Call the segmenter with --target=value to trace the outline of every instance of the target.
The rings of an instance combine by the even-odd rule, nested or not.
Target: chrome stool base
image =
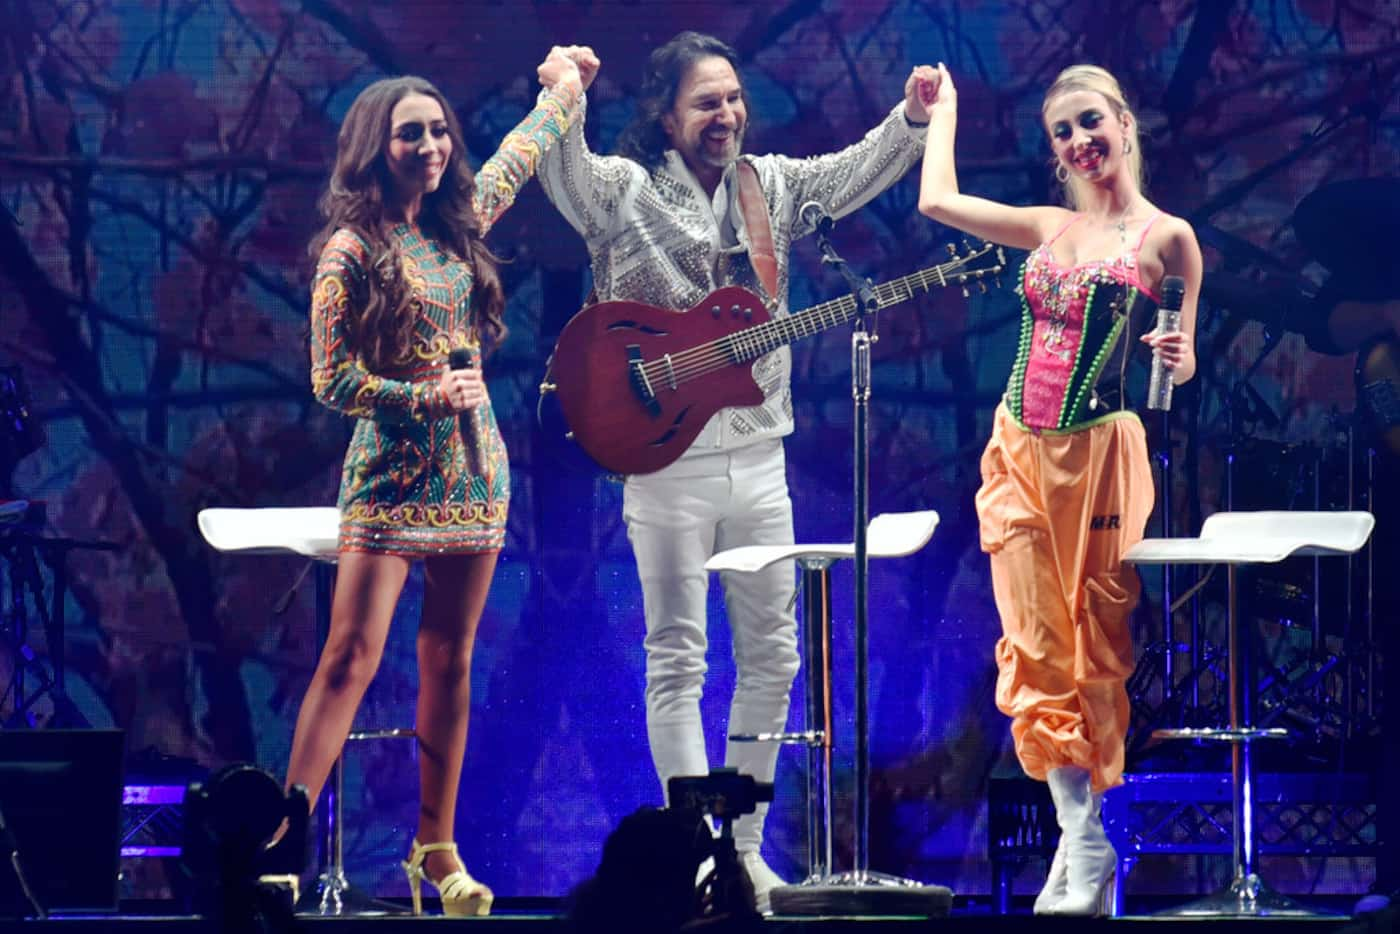
[[[775,887],[770,893],[770,903],[775,915],[836,915],[945,917],[949,914],[953,898],[952,889],[943,886],[922,884],[880,873],[867,871],[861,873],[847,872],[790,886]]]
[[[1198,918],[1283,918],[1298,919],[1315,918],[1321,920],[1338,918],[1336,914],[1309,908],[1273,890],[1256,873],[1238,878],[1226,889],[1190,903],[1157,912],[1155,917]]]

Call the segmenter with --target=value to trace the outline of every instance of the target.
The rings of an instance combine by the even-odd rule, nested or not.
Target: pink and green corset
[[[1144,330],[1148,329],[1157,298],[1141,282],[1137,261],[1141,246],[1160,213],[1149,220],[1135,246],[1118,257],[1065,266],[1056,261],[1050,246],[1084,215],[1078,215],[1027,256],[1017,288],[1023,311],[1018,351],[1004,398],[1008,411],[1021,425],[1034,430],[1076,430],[1116,409],[1129,408],[1125,387],[1128,360]]]

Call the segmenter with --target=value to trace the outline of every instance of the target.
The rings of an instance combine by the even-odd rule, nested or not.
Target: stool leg
[[[1232,834],[1233,880],[1237,883],[1251,872],[1253,863],[1252,830],[1252,793],[1249,744],[1239,741],[1231,743]],[[1249,692],[1246,683],[1249,673],[1247,661],[1242,656],[1238,609],[1237,566],[1228,566],[1228,598],[1227,617],[1228,671],[1227,682],[1229,691],[1228,706],[1230,730],[1238,731],[1246,726],[1248,697]]]
[[[807,747],[807,833],[809,852],[808,881],[819,881],[832,873],[833,847],[831,821],[831,775],[833,746],[831,700],[831,594],[830,559],[800,559],[803,577],[803,618],[806,677],[806,699],[805,722],[809,737]]]
[[[344,911],[344,896],[349,887],[344,871],[343,854],[343,824],[344,758],[343,751],[333,765],[328,788],[326,805],[323,811],[323,868],[318,882],[319,896],[319,914],[323,916],[340,916]]]
[[[1328,914],[1307,908],[1269,888],[1256,871],[1258,851],[1254,813],[1252,742],[1259,739],[1282,738],[1282,731],[1256,729],[1252,724],[1252,706],[1254,699],[1254,667],[1252,663],[1252,633],[1244,631],[1239,612],[1237,564],[1231,563],[1228,567],[1228,600],[1227,611],[1229,728],[1219,736],[1231,742],[1232,839],[1233,879],[1226,889],[1189,904],[1159,913],[1163,916],[1190,917],[1305,917]]]

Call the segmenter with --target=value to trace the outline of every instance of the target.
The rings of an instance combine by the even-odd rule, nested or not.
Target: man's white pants
[[[793,543],[792,508],[786,481],[783,442],[772,439],[727,452],[686,457],[656,473],[628,477],[624,489],[624,515],[643,590],[646,631],[646,709],[649,744],[663,791],[670,776],[708,774],[708,765],[699,705],[706,669],[706,611],[708,576],[703,563],[716,552],[750,544],[777,545]],[[756,574],[724,572],[722,577],[736,670],[736,686],[730,709],[728,735],[783,731],[786,726],[791,686],[799,666],[795,617],[790,609],[796,572],[788,562],[782,562]],[[767,783],[773,780],[778,749],[775,743],[727,743],[726,764]],[[760,805],[757,813],[734,822],[735,846],[740,851],[759,850],[767,805]]]

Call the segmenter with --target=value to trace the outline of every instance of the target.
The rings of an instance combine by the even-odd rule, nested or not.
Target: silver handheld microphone
[[[1178,276],[1166,276],[1162,283],[1162,300],[1158,308],[1156,334],[1176,333],[1180,330],[1181,309],[1185,285],[1184,280]],[[1170,411],[1173,386],[1172,368],[1165,363],[1155,348],[1153,354],[1147,402],[1148,409]]]

